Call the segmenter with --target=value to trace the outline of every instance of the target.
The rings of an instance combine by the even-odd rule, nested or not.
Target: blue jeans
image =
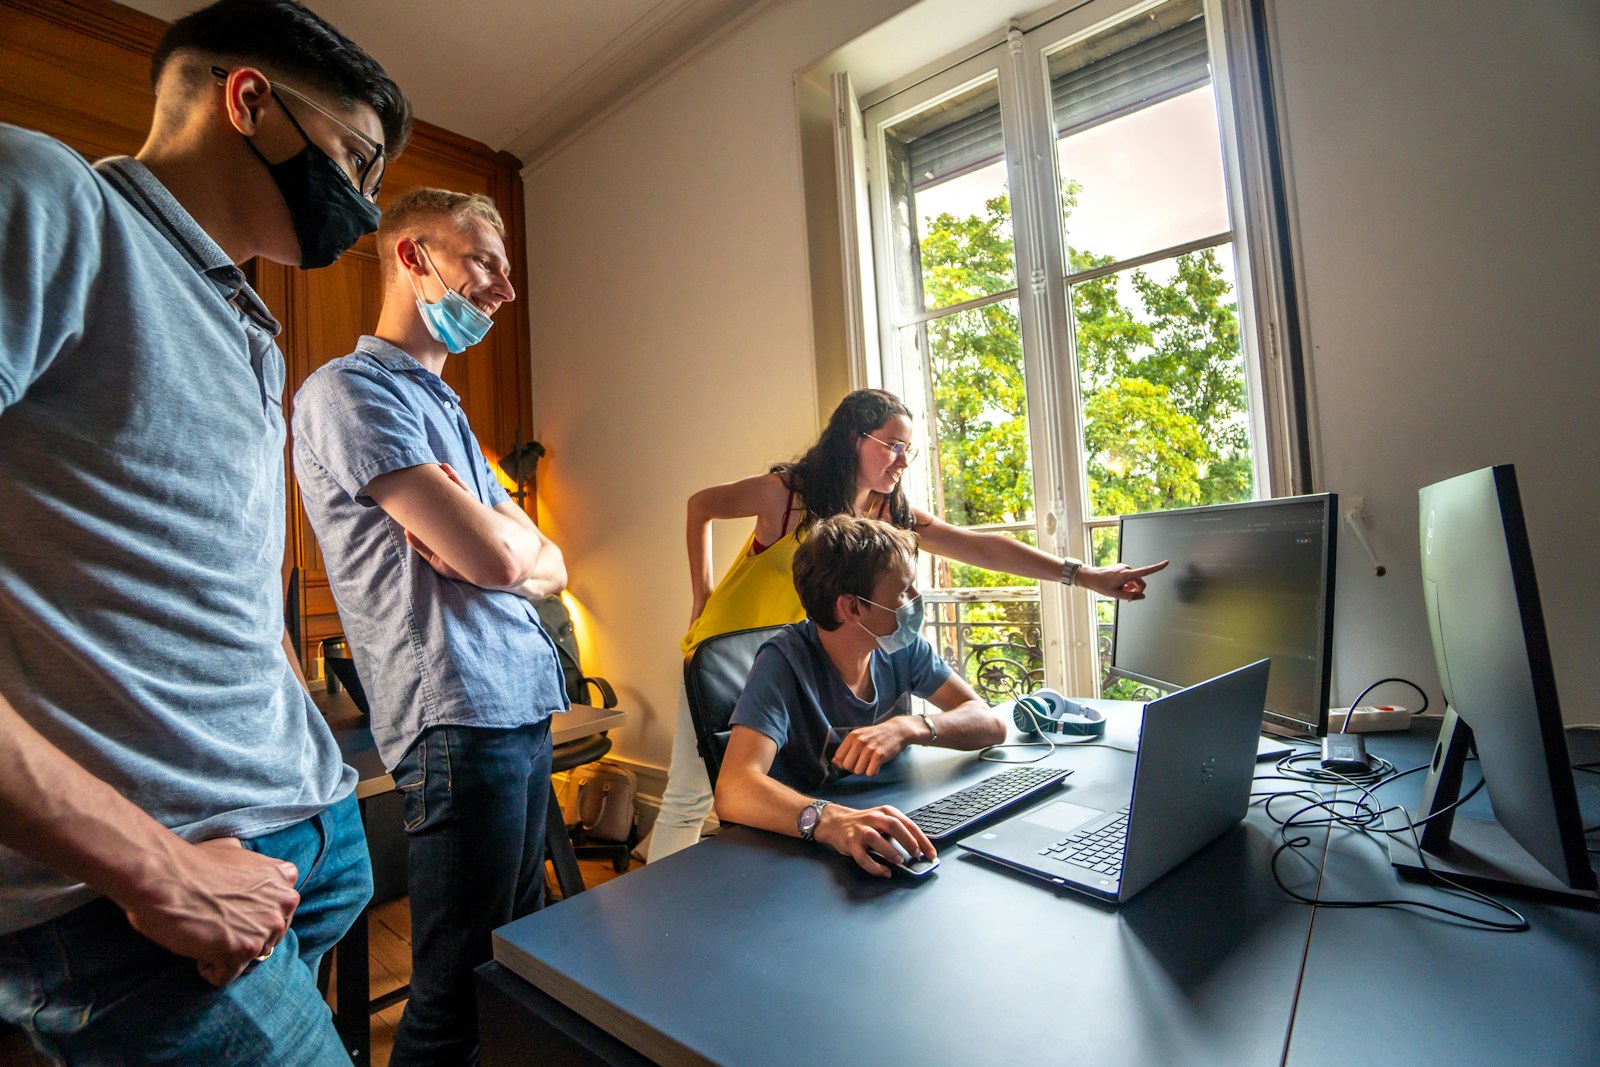
[[[301,900],[289,930],[267,960],[252,963],[240,978],[219,989],[199,977],[194,961],[168,952],[132,929],[120,907],[102,897],[58,918],[0,938],[0,1017],[27,1030],[37,1045],[56,1062],[72,1064],[344,1065],[350,1062],[315,983],[321,956],[341,938],[372,894],[371,869],[356,800],[352,794],[316,816],[269,835],[242,842],[246,848],[295,863]]]
[[[492,959],[491,931],[542,906],[544,885],[544,841],[550,794],[551,752],[549,719],[509,730],[449,725],[428,728],[394,769],[409,840],[409,884],[413,953],[410,997],[395,1036],[392,1066],[476,1064],[479,1046],[472,969]]]

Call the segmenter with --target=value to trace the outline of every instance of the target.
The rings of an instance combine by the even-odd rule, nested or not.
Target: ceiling
[[[378,59],[411,99],[417,117],[532,162],[556,148],[610,106],[743,13],[771,0],[453,0],[311,0],[310,6]],[[203,0],[121,0],[129,6],[169,21],[203,5]]]

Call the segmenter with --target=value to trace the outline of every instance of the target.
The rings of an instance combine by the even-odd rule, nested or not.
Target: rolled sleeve
[[[387,380],[357,361],[340,361],[314,372],[296,396],[294,420],[295,450],[314,461],[350,498],[367,507],[374,503],[366,493],[367,485],[380,476],[398,470],[439,462],[430,446],[422,418]]]
[[[101,234],[106,210],[101,191],[87,164],[67,147],[44,136],[10,127],[0,127],[0,234],[6,265],[0,272],[0,412],[13,405],[52,364],[60,354],[75,345],[85,332],[88,309],[101,259]]]

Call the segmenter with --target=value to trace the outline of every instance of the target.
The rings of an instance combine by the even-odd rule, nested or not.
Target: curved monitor
[[[1334,494],[1315,495],[1124,516],[1120,523],[1120,559],[1132,562],[1171,560],[1171,567],[1150,579],[1144,601],[1117,603],[1111,674],[1167,689],[1186,688],[1264,658],[1272,660],[1264,719],[1318,736],[1325,735],[1329,701],[1338,500]]]

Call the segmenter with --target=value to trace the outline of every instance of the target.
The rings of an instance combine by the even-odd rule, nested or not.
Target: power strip
[[[1413,717],[1409,710],[1401,705],[1358,706],[1352,714],[1349,708],[1333,708],[1329,710],[1328,729],[1330,733],[1340,732],[1357,733],[1408,730]],[[1349,716],[1349,728],[1345,729],[1345,719]]]

